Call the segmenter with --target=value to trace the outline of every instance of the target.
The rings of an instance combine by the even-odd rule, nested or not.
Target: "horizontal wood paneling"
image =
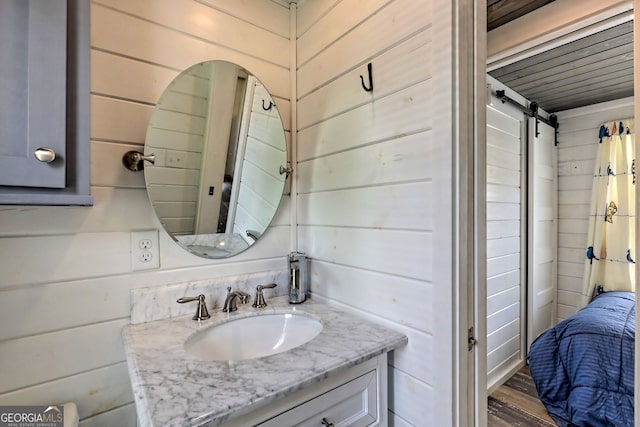
[[[507,220],[505,221],[488,221],[487,226],[487,238],[490,239],[494,238],[520,236],[520,222],[517,220]]]
[[[141,145],[118,143],[112,143],[100,141],[91,141],[91,176],[93,187],[116,188],[139,189],[145,189],[145,184],[144,173],[131,171],[125,168],[122,164],[122,159],[125,153],[129,151],[142,151]],[[141,201],[147,204],[145,192],[140,192]],[[121,217],[124,211],[115,217]],[[124,193],[127,194],[135,194],[133,193]]]
[[[80,277],[96,277],[107,275],[129,273],[131,270],[129,254],[125,252],[130,249],[130,232],[116,232],[98,233],[80,233],[72,235],[63,235],[8,237],[0,239],[0,257],[3,263],[3,273],[7,280],[3,280],[0,284],[0,289],[11,286],[62,281]],[[36,259],[38,268],[31,268]],[[105,263],[104,259],[109,259],[109,263]],[[124,249],[126,256],[121,256]]]
[[[326,82],[334,79],[345,72],[359,66],[364,74],[366,71],[366,62],[380,52],[393,45],[402,41],[430,25],[431,21],[431,2],[421,2],[417,8],[413,0],[394,0],[378,13],[374,14],[360,25],[343,34],[338,38],[334,38],[330,49],[326,49],[319,52],[303,65],[299,67],[298,96],[302,97],[314,90]]]
[[[519,336],[521,327],[520,323],[520,319],[514,319],[498,329],[487,337],[487,347],[494,349],[494,351],[506,343],[515,336]],[[495,361],[492,365],[492,369],[495,369],[500,363],[504,362],[504,359]],[[487,371],[490,376],[491,371]],[[510,353],[505,356],[509,357]]]
[[[229,2],[226,0],[195,0],[208,6],[224,12],[229,15],[236,17],[257,27],[262,28],[282,36],[289,39],[289,11],[286,0],[271,0],[271,2],[260,0],[247,0],[240,2]],[[274,4],[282,7],[273,7]]]
[[[234,50],[278,64],[286,69],[289,65],[289,37],[278,35],[229,14],[193,1],[157,0],[138,0],[134,2],[127,0],[95,0],[93,4],[98,3],[154,23],[160,26],[173,29],[177,32],[184,33],[195,39],[202,40],[229,50]],[[280,8],[262,6],[262,10],[267,9],[277,13],[282,12]],[[248,39],[255,42],[247,43]],[[227,36],[234,33],[234,37]]]
[[[381,8],[387,4],[390,0],[345,0],[337,2],[314,22],[314,25],[304,30],[303,34],[298,37],[297,44],[297,58],[299,67],[305,64],[313,55],[324,50],[331,44],[358,25],[362,23]],[[303,16],[301,19],[301,26],[303,29],[305,25]]]
[[[503,309],[493,314],[487,318],[487,330],[497,330],[504,326],[508,324],[518,317],[521,309],[519,304],[514,304]]]
[[[300,0],[299,3],[297,13],[297,38],[299,38],[306,32],[330,10],[339,3],[337,0]]]
[[[135,426],[137,422],[137,417],[135,405],[131,403],[126,405],[120,406],[108,412],[104,412],[93,417],[82,419],[79,424],[79,427],[125,426]]]
[[[488,298],[487,305],[487,313],[493,313],[502,310],[514,304],[519,303],[520,299],[520,293],[519,283],[512,287],[507,290],[493,295]]]
[[[349,266],[333,264],[314,259],[311,270],[312,278],[311,283],[313,292],[334,300],[347,301],[352,301],[352,305],[364,311],[369,311],[376,315],[387,319],[416,329],[426,333],[430,333],[431,307],[425,307],[424,301],[430,301],[432,284],[383,273],[379,273]],[[334,286],[334,283],[345,284],[363,282],[363,286]]]
[[[487,283],[487,296],[490,297],[499,293],[503,292],[512,288],[520,285],[520,272],[518,269],[514,269],[507,272],[496,275],[488,278]]]
[[[434,325],[432,271],[440,256],[432,233],[446,212],[440,212],[434,193],[434,159],[438,158],[439,141],[432,131],[433,110],[431,1],[399,0],[304,0],[298,3],[298,81],[297,196],[298,249],[311,254],[313,295],[406,334],[409,339],[408,345],[393,352],[390,358],[389,419],[401,426],[421,426],[430,419],[432,406],[435,399],[433,331]],[[366,93],[361,87],[360,76],[366,77],[368,61],[372,63],[374,90]]]
[[[521,311],[508,311],[508,307],[521,306],[525,285],[522,281],[523,275],[521,271],[522,250],[524,242],[521,238],[522,228],[521,224],[522,202],[525,196],[521,187],[522,177],[522,160],[523,144],[521,140],[523,115],[493,99],[493,103],[487,107],[487,149],[486,153],[487,173],[487,193],[486,197],[487,241],[486,249],[487,263],[487,296],[486,309],[487,319],[495,319],[487,325],[487,383],[489,388],[504,380],[505,366],[525,359],[522,351],[523,321]],[[497,314],[502,313],[511,313],[513,318]]]
[[[432,357],[433,345],[433,338],[431,334],[416,329],[386,318],[377,315],[371,306],[366,307],[358,305],[357,301],[349,301],[349,303],[343,303],[334,299],[325,298],[320,291],[314,291],[314,298],[322,302],[326,302],[336,305],[341,309],[405,334],[408,339],[408,345],[395,350],[389,354],[389,365],[400,370],[429,384],[433,384],[433,365],[424,362]],[[347,287],[348,283],[344,285],[339,287]]]
[[[22,319],[11,327],[0,328],[0,341],[8,340],[42,334],[83,325],[89,325],[128,317],[130,308],[129,299],[129,293],[130,285],[123,280],[109,279],[104,278],[55,284],[47,284],[36,287],[21,287],[0,291],[0,309],[5,318]],[[87,310],[87,305],[91,305],[91,310]],[[24,308],[29,307],[28,313]],[[47,321],[43,322],[44,317]]]
[[[235,31],[228,32],[219,39],[219,44],[214,44],[183,32],[171,29],[94,3],[92,10],[92,47],[96,49],[181,71],[196,63],[202,62],[213,58],[233,62],[251,71],[263,82],[270,92],[280,97],[289,98],[288,67],[277,65],[270,61],[257,58],[240,50],[230,49],[220,45],[234,38]],[[268,45],[261,43],[261,39],[244,40],[245,46],[252,45],[254,49],[273,50]],[[176,6],[189,2],[185,0],[178,0]]]
[[[8,226],[0,226],[0,237],[40,236],[79,233],[117,232],[122,230],[122,224],[126,223],[131,230],[154,228],[153,215],[143,185],[138,189],[126,189],[110,187],[92,187],[91,192],[95,202],[94,206],[88,207],[69,206],[65,207],[47,206],[1,206],[0,211],[0,224]],[[0,238],[0,251],[2,246]],[[10,251],[11,247],[4,249]],[[46,217],[46,221],[41,220]],[[50,226],[55,223],[55,227]]]
[[[91,98],[92,121],[91,126],[91,133],[92,139],[135,143],[141,146],[144,145],[147,127],[153,111],[153,107],[148,105],[96,95],[92,95]]]
[[[14,392],[0,394],[0,405],[13,405],[36,404],[47,405],[52,403],[74,401],[76,404],[81,418],[91,417],[104,411],[104,402],[109,402],[115,407],[133,402],[133,397],[127,369],[126,362],[122,362],[45,383],[20,389]]]
[[[429,130],[432,125],[430,116],[431,102],[431,91],[430,80],[419,84],[344,113],[329,120],[300,131],[298,137],[298,162],[378,141],[382,141],[413,133]]]
[[[431,178],[429,166],[432,160],[431,154],[430,131],[407,136],[396,140],[391,140],[357,149],[343,152],[312,161],[300,163],[297,170],[299,182],[298,191],[304,193],[373,185],[380,185]],[[368,164],[369,168],[353,167],[358,164]]]
[[[588,210],[590,205],[593,174],[598,144],[598,133],[600,125],[608,120],[624,119],[633,116],[633,97],[565,111],[557,113],[561,125],[559,129],[558,164],[559,162],[558,193],[558,295],[557,320],[559,321],[574,313],[579,307],[580,299],[576,297],[581,291],[586,249],[588,218]]]
[[[113,53],[97,50],[92,50],[92,94],[151,105],[156,103],[167,86],[183,69],[177,70],[170,67],[139,61],[126,56],[128,52],[120,53]],[[263,81],[270,93],[274,97],[285,128],[290,129],[290,102],[288,98],[288,90],[277,79],[282,77],[279,72],[272,78],[262,75],[263,79],[268,78],[267,82]],[[285,92],[278,94],[273,91],[278,87]],[[250,69],[247,71],[255,73],[257,70]]]
[[[92,93],[99,95],[107,95],[133,101],[155,104],[166,87],[179,73],[175,70],[139,61],[119,55],[97,50],[91,50],[91,71]]]
[[[400,184],[301,194],[297,197],[298,225],[315,225],[332,224],[338,226],[364,227],[394,229],[431,230],[434,222],[434,207],[429,201],[432,196],[432,182],[426,182]],[[380,213],[379,216],[362,216],[360,210]],[[321,208],[326,206],[332,206],[328,211]]]
[[[241,2],[173,0],[146,1],[95,0],[92,5],[91,143],[92,195],[96,201],[93,207],[8,206],[0,209],[0,267],[4,273],[0,288],[0,357],[3,362],[3,377],[0,383],[0,404],[47,404],[70,400],[77,403],[83,427],[135,426],[136,417],[120,334],[129,317],[131,288],[165,285],[173,283],[286,268],[285,255],[290,249],[290,196],[284,198],[271,227],[254,247],[230,260],[205,260],[184,251],[162,230],[159,235],[161,269],[133,272],[130,263],[130,231],[161,228],[146,195],[144,174],[127,171],[122,165],[122,155],[128,150],[142,150],[153,107],[169,82],[186,67],[205,60],[218,59],[233,61],[253,72],[273,94],[286,128],[290,130],[289,10],[283,2],[251,0]]]
[[[431,416],[433,409],[433,394],[435,391],[433,387],[412,377],[399,370],[393,370],[389,373],[390,377],[390,383],[393,391],[389,395],[389,410],[400,415],[408,422],[415,426],[424,425],[425,421]],[[422,404],[416,404],[416,402],[422,402]]]
[[[487,271],[488,277],[490,277],[510,272],[519,268],[520,262],[520,258],[519,254],[513,254],[505,256],[497,257],[491,259],[487,261]]]
[[[432,266],[424,260],[429,260],[433,254],[432,243],[432,236],[430,232],[405,231],[351,228],[299,226],[299,237],[302,251],[314,255],[314,259],[343,264],[420,280],[431,281]],[[359,250],[354,250],[356,243]]]
[[[413,37],[376,57],[374,69],[375,77],[375,90],[374,94],[362,90],[359,76],[367,73],[361,69],[357,68],[346,73],[317,90],[302,97],[299,102],[298,128],[304,129],[318,122],[339,114],[369,102],[373,99],[379,99],[399,90],[403,89],[430,78],[430,71],[429,62],[423,59],[430,56],[432,47],[431,42],[431,33],[428,28]],[[403,66],[406,71],[402,73],[397,73],[397,64],[403,60]]]
[[[540,53],[491,71],[492,75],[529,99],[534,100],[546,111],[551,112],[600,103],[633,95],[633,21],[627,21],[622,23],[586,36],[571,42]]]
[[[30,336],[11,340],[0,343],[0,358],[3,364],[3,379],[0,385],[0,393],[10,391],[63,377],[120,362],[124,359],[124,352],[120,332],[123,326],[128,323],[128,318],[68,329],[41,335]]]

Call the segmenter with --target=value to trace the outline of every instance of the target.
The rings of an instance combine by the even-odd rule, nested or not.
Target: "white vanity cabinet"
[[[203,324],[193,321],[191,315],[144,323],[127,325],[123,330],[123,338],[139,420],[141,427],[156,427],[172,425],[206,427],[322,427],[373,426],[386,427],[388,422],[388,353],[398,350],[408,342],[407,336],[333,307],[309,299],[303,304],[290,307],[287,296],[270,298],[267,308],[240,310],[235,314],[215,313]],[[187,350],[184,343],[193,335],[229,322],[228,315],[235,319],[262,317],[271,314],[295,314],[299,316],[308,316],[322,322],[322,331],[304,344],[269,356],[236,360],[207,360],[206,355],[197,355]],[[215,346],[238,345],[230,338],[218,337]]]
[[[273,427],[291,426],[302,427],[344,427],[387,426],[387,354],[385,353],[346,370],[318,383],[286,396],[274,403],[223,424],[222,427],[238,427],[242,426]]]

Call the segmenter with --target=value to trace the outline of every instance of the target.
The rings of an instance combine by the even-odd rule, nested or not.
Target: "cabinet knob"
[[[40,162],[49,163],[54,161],[56,157],[55,151],[53,149],[46,147],[41,147],[37,149],[36,149],[34,153],[34,157]]]
[[[330,427],[335,427],[335,425],[331,422],[329,421],[325,418],[323,418],[321,423],[323,426]]]

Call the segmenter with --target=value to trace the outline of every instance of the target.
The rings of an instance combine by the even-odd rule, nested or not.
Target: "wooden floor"
[[[488,426],[493,427],[533,426],[556,427],[556,425],[547,413],[542,403],[539,401],[536,390],[527,366],[525,366],[503,385],[491,394],[488,399]]]

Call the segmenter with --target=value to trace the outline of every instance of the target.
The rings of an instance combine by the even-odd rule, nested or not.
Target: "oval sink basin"
[[[219,361],[252,359],[280,353],[302,345],[314,338],[321,332],[323,326],[321,322],[304,315],[289,313],[274,313],[241,318],[229,321],[198,332],[188,338],[184,345],[186,352],[192,355],[205,360],[215,360]]]

